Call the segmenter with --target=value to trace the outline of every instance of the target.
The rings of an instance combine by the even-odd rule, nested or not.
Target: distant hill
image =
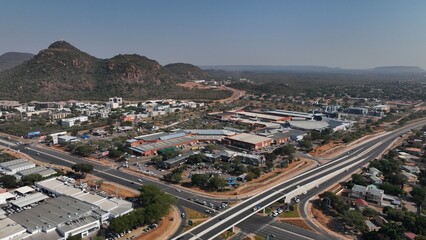
[[[2,87],[0,93],[0,99],[11,99],[24,101],[33,100],[47,101],[77,99],[104,100],[111,96],[121,96],[127,99],[143,99],[169,97],[180,98],[195,98],[212,99],[226,97],[228,93],[224,91],[190,91],[176,86],[177,83],[195,79],[203,79],[209,75],[197,67],[189,64],[171,64],[163,67],[156,61],[143,56],[132,54],[118,55],[109,59],[99,59],[81,51],[67,42],[59,41],[52,44],[46,49],[41,51],[31,59],[13,68],[0,73],[0,83]]]
[[[388,66],[378,67],[370,69],[353,69],[335,68],[324,66],[285,66],[263,65],[205,65],[199,67],[209,72],[213,70],[217,71],[240,72],[256,72],[263,73],[294,72],[307,73],[311,72],[324,73],[355,73],[353,74],[362,73],[392,73],[396,74],[411,73],[417,73],[426,72],[422,68],[415,66]]]
[[[370,70],[376,72],[380,72],[399,73],[418,73],[425,72],[425,70],[417,66],[384,66],[380,67],[377,67]]]
[[[34,57],[34,54],[28,53],[12,52],[8,52],[1,55],[0,56],[0,72],[5,70],[10,69]]]

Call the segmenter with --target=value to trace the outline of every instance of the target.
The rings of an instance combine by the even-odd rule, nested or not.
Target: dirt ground
[[[311,156],[317,157],[323,155],[325,153],[329,152],[329,151],[342,146],[342,143],[330,142],[330,143],[322,145],[317,147],[312,151],[310,153]]]
[[[127,234],[119,239],[127,239],[135,235],[137,240],[158,240],[167,239],[174,234],[174,233],[179,227],[181,223],[181,219],[179,215],[179,212],[177,208],[173,207],[169,214],[161,220],[157,228],[151,231],[147,232],[143,231],[144,227],[137,228],[137,229],[132,231],[131,233]]]
[[[229,103],[234,101],[245,95],[246,93],[245,91],[232,88],[224,86],[217,86],[211,87],[213,86],[208,86],[201,84],[193,82],[187,82],[183,83],[180,83],[176,85],[179,86],[191,89],[210,89],[227,90],[232,91],[232,95],[229,97],[224,99],[216,100],[214,101],[216,102],[225,103]]]

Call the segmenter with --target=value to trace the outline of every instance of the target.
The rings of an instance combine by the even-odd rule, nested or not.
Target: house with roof
[[[381,171],[376,168],[372,167],[370,169],[369,167],[368,173],[375,176],[379,176],[381,175]]]
[[[354,201],[353,202],[356,207],[360,210],[362,210],[369,206],[368,202],[361,198],[359,198]]]
[[[382,204],[383,199],[385,194],[383,190],[379,189],[374,185],[363,186],[355,184],[351,190],[350,197],[359,198],[365,199],[365,200],[379,204]]]

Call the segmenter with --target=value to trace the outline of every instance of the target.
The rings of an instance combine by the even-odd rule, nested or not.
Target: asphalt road
[[[310,239],[327,240],[331,239],[327,236],[324,236],[317,233],[288,224],[280,222],[275,222],[273,218],[269,217],[263,217],[258,215],[254,215],[241,223],[237,225],[242,233],[232,238],[234,240],[241,240],[245,238],[245,233],[253,233],[260,236],[265,237],[274,234],[276,239],[282,239],[303,240]]]
[[[252,211],[253,206],[257,206],[263,208],[269,205],[293,191],[295,186],[303,186],[319,179],[327,175],[335,173],[336,170],[345,168],[348,169],[353,164],[357,163],[355,167],[359,167],[372,160],[378,156],[382,152],[400,135],[410,129],[424,126],[424,122],[405,127],[381,137],[367,141],[352,150],[345,155],[338,157],[326,164],[298,176],[284,183],[274,187],[233,207],[185,233],[181,235],[178,239],[213,239],[221,233],[250,217],[257,211]],[[323,184],[332,183],[332,181],[328,181]]]
[[[166,182],[155,181],[143,176],[137,176],[106,166],[99,164],[95,162],[86,160],[70,154],[68,153],[46,148],[40,148],[30,145],[16,145],[15,146],[16,141],[6,141],[2,139],[0,144],[14,149],[26,154],[39,161],[49,164],[54,164],[69,167],[77,163],[91,163],[94,167],[93,175],[118,184],[134,189],[138,189],[143,185],[151,184],[157,186],[163,191],[176,197],[179,205],[187,207],[197,211],[203,212],[208,209],[212,209],[210,207],[199,204],[189,200],[189,198],[198,199],[216,205],[222,203],[213,199],[204,198],[196,195],[191,192],[183,190],[179,190],[172,185]],[[7,144],[12,142],[13,145]],[[138,180],[141,179],[142,183]]]

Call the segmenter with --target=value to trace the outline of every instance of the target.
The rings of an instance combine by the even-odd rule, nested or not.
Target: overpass
[[[191,240],[200,239],[213,239],[225,231],[232,228],[239,223],[252,216],[257,212],[277,201],[283,199],[288,203],[294,196],[299,195],[303,192],[316,187],[330,179],[338,175],[343,173],[348,169],[356,166],[360,166],[377,157],[401,134],[409,129],[416,128],[423,126],[425,122],[420,122],[402,128],[393,132],[387,133],[370,140],[355,148],[346,154],[338,157],[328,163],[304,173],[285,182],[272,187],[269,189],[250,198],[219,214],[205,222],[173,239]]]

